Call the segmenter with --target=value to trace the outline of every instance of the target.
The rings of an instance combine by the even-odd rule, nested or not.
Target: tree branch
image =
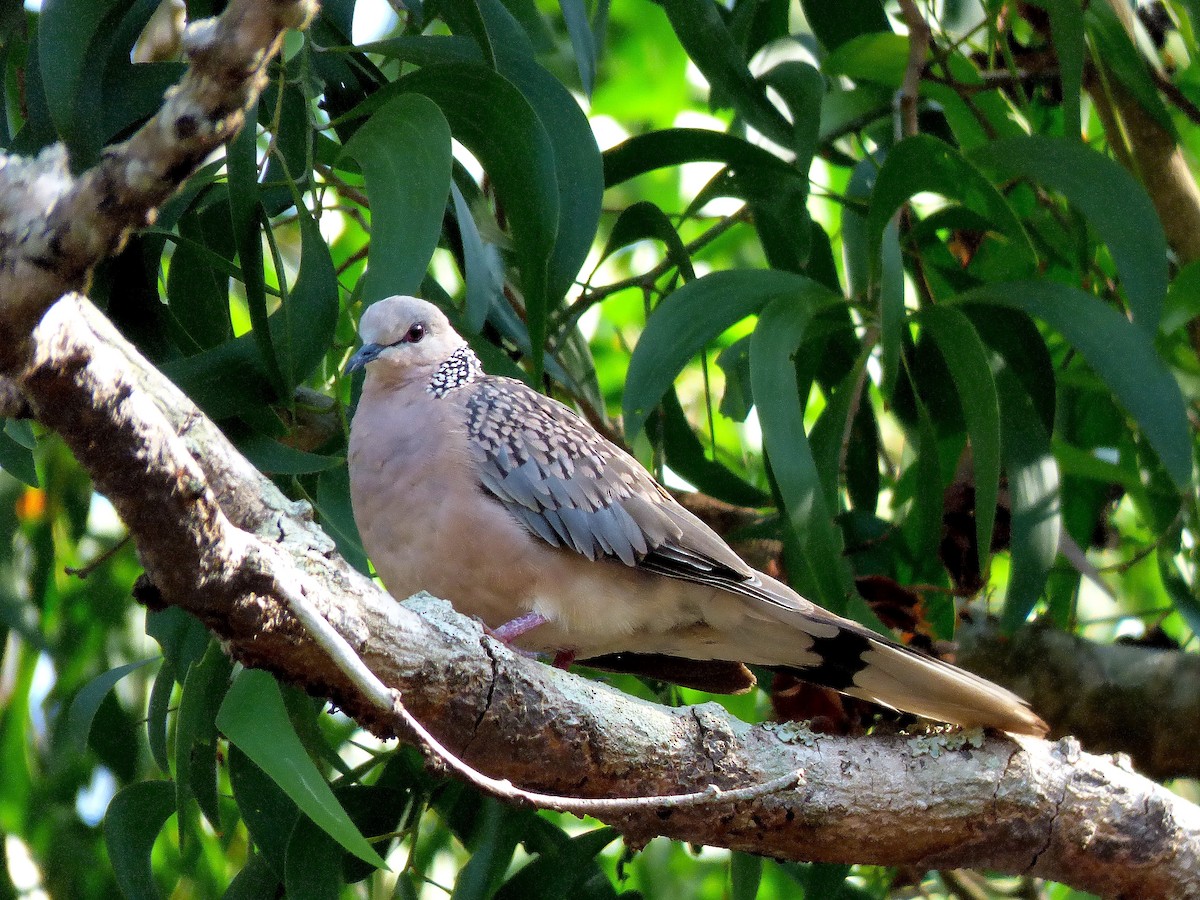
[[[403,723],[363,695],[297,623],[277,585],[296,583],[378,677],[403,695],[411,713],[470,766],[533,791],[588,797],[669,795],[710,789],[742,791],[803,769],[806,780],[796,789],[691,807],[661,803],[599,814],[637,845],[657,835],[792,859],[909,865],[921,868],[973,866],[1038,875],[1110,896],[1200,897],[1200,810],[1119,764],[1080,752],[1075,741],[1046,742],[944,732],[921,736],[828,737],[788,724],[751,727],[712,704],[675,710],[650,704],[513,654],[440,601],[425,596],[399,605],[341,560],[301,504],[293,504],[251,467],[181,393],[144,361],[84,299],[70,296],[52,309],[35,333],[35,360],[20,382],[41,420],[59,432],[127,521],[161,600],[193,611],[224,637],[233,656],[329,698],[381,736],[405,731]]]
[[[206,158],[241,129],[246,111],[257,99],[267,82],[266,67],[280,47],[285,30],[304,27],[316,12],[317,0],[234,0],[219,18],[200,20],[187,28],[182,44],[191,64],[180,83],[168,91],[160,110],[126,142],[106,149],[99,163],[77,179],[71,177],[62,145],[49,146],[34,160],[0,155],[0,299],[5,313],[0,319],[0,367],[10,371],[24,362],[28,334],[47,307],[68,291],[85,289],[95,264],[119,251],[131,230],[153,223],[155,211]]]

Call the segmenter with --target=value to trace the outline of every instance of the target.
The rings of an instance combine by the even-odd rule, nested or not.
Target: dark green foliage
[[[941,3],[920,91],[920,134],[897,138],[893,102],[909,61],[892,2],[801,0],[802,20],[786,1],[424,0],[355,45],[355,0],[329,0],[307,34],[291,36],[247,128],[94,277],[91,295],[125,334],[209,414],[250,459],[295,498],[308,500],[343,555],[367,570],[347,496],[345,429],[357,387],[340,376],[363,306],[393,293],[418,293],[444,306],[492,371],[527,379],[622,434],[642,460],[721,500],[764,513],[743,535],[781,539],[787,575],[808,596],[878,629],[884,625],[855,587],[864,576],[918,588],[917,634],[952,639],[961,596],[978,596],[1013,630],[1038,613],[1062,628],[1151,616],[1168,642],[1187,646],[1199,624],[1193,422],[1200,368],[1186,325],[1200,312],[1200,264],[1171,255],[1160,218],[1138,178],[1119,163],[1085,93],[1085,66],[1109,90],[1123,90],[1193,151],[1200,137],[1106,3],[998,4]],[[0,433],[0,776],[1,900],[21,886],[14,847],[31,858],[52,896],[450,896],[460,898],[886,897],[896,874],[876,867],[780,864],[741,854],[714,859],[662,841],[623,856],[614,830],[507,806],[426,773],[415,751],[382,747],[259,671],[236,672],[202,625],[174,609],[141,613],[129,597],[140,568],[119,526],[54,436],[13,420]],[[40,12],[0,10],[0,138],[8,152],[33,153],[60,139],[81,171],[150,116],[184,64],[130,61],[156,0],[44,0]],[[1105,572],[1118,599],[1101,607],[1058,551],[1066,534]],[[1196,102],[1195,51],[1183,30],[1164,76]],[[678,692],[618,677],[622,688],[677,700]],[[741,716],[760,714],[750,697],[728,701]],[[193,20],[224,4],[190,0]],[[685,78],[689,63],[708,81],[704,92]]]

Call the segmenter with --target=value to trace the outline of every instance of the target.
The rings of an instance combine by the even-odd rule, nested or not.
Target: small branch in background
[[[84,580],[112,558],[131,542],[132,536],[127,533],[124,537],[84,566],[76,567],[64,567],[65,574]]]
[[[914,0],[899,0],[900,9],[909,33],[909,55],[901,88],[897,96],[897,139],[917,134],[919,130],[918,115],[920,80],[925,67],[932,36],[929,26]]]
[[[655,266],[644,273],[614,282],[599,288],[587,288],[581,296],[550,323],[550,333],[559,334],[574,326],[587,310],[619,292],[633,288],[651,289],[660,277],[675,268],[675,262],[668,256]],[[684,246],[689,257],[717,239],[735,225],[750,219],[751,213],[748,205],[743,205],[738,211],[721,219],[711,228]]]

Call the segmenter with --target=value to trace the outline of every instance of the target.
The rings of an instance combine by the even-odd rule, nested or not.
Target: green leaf
[[[320,828],[308,818],[300,817],[292,830],[287,846],[284,874],[284,883],[287,897],[297,900],[337,900],[344,886],[341,874],[342,849]]]
[[[1049,16],[1054,52],[1059,64],[1059,73],[1063,96],[1064,136],[1073,141],[1081,140],[1081,94],[1083,69],[1086,51],[1083,13],[1079,0],[1035,0],[1039,6],[1045,8]]]
[[[601,872],[596,863],[596,857],[602,850],[621,836],[615,828],[603,827],[572,837],[553,850],[543,851],[508,880],[494,895],[494,900],[551,900],[555,898],[577,897],[585,882]]]
[[[0,468],[29,487],[39,487],[39,482],[34,455],[31,449],[12,437],[18,426],[13,420],[7,420],[0,435]]]
[[[570,38],[580,79],[584,94],[590,98],[593,91],[596,73],[597,57],[596,43],[587,14],[587,9],[584,0],[560,0],[560,6],[567,31]]]
[[[878,272],[878,259],[884,231],[896,210],[916,194],[927,191],[958,201],[986,218],[1006,240],[1013,257],[1011,265],[1017,275],[1032,271],[1037,263],[1032,244],[1022,224],[1006,200],[976,167],[952,147],[931,136],[918,134],[901,141],[890,150],[876,179],[868,217],[868,227],[873,269]]]
[[[262,229],[266,226],[259,198],[256,129],[246,126],[229,144],[226,150],[232,229],[243,277],[247,307],[252,326],[251,337],[259,352],[267,378],[277,396],[282,396],[286,390],[269,329],[262,247]],[[256,107],[246,118],[253,123],[256,116]]]
[[[928,328],[951,373],[967,425],[974,463],[975,513],[980,572],[987,572],[998,496],[1001,458],[1000,406],[989,362],[989,353],[969,319],[959,310],[945,306],[928,307],[922,314],[921,321]]]
[[[115,685],[127,675],[159,657],[150,657],[145,659],[120,666],[105,672],[93,678],[76,693],[66,713],[65,723],[62,732],[56,736],[63,746],[72,752],[82,755],[86,750],[88,739],[95,716],[102,702]]]
[[[253,854],[232,881],[226,891],[222,896],[222,900],[261,900],[261,898],[276,896],[280,883],[280,877],[261,854]]]
[[[359,163],[366,183],[366,191],[372,206],[372,237],[367,269],[361,291],[365,304],[396,294],[416,294],[439,238],[450,186],[451,156],[451,133],[447,118],[437,104],[418,94],[403,94],[388,101],[357,130],[343,151]]]
[[[735,851],[730,855],[730,866],[731,900],[755,900],[761,883],[763,870],[763,857]]]
[[[153,874],[151,854],[156,839],[166,821],[175,810],[175,787],[170,781],[145,781],[132,784],[119,791],[110,802],[103,824],[105,840],[114,875],[123,895],[130,900],[153,900],[160,896]]]
[[[1080,142],[1040,134],[992,142],[971,154],[971,160],[1001,179],[1026,177],[1062,193],[1085,216],[1108,247],[1120,275],[1134,322],[1151,334],[1158,329],[1168,282],[1167,244],[1161,221],[1146,191],[1124,167]]]
[[[180,828],[183,829],[184,813],[188,800],[194,798],[205,816],[216,830],[221,828],[217,795],[217,732],[215,717],[229,684],[232,663],[218,644],[211,642],[203,658],[188,669],[183,685],[176,721],[175,755],[176,769],[177,807],[180,812]]]
[[[349,479],[347,467],[338,466],[322,472],[319,477],[317,491],[313,503],[320,517],[320,525],[334,540],[341,555],[359,571],[368,574],[370,570],[354,518],[349,493]]]
[[[276,782],[308,817],[347,850],[378,868],[386,868],[386,864],[356,828],[303,748],[289,720],[278,685],[269,674],[256,670],[244,670],[235,679],[217,714],[216,723],[225,736]]]
[[[790,143],[791,127],[779,111],[769,101],[763,88],[751,75],[744,57],[729,31],[713,0],[665,0],[663,6],[680,42],[691,60],[706,78],[712,89],[710,103],[715,106],[730,105],[751,125],[767,137],[783,145]]]
[[[781,180],[804,181],[807,189],[806,177],[772,154],[737,137],[726,133],[699,129],[671,128],[634,136],[603,153],[605,186],[610,188],[656,169],[681,165],[690,162],[721,162],[735,170],[762,178],[776,178]]]
[[[451,181],[451,193],[464,256],[463,275],[466,289],[465,318],[471,332],[477,334],[483,330],[494,298],[501,297],[504,277],[499,251],[493,245],[485,244],[469,207],[457,185]]]
[[[1139,425],[1179,490],[1187,490],[1192,476],[1192,454],[1187,412],[1180,388],[1157,353],[1150,336],[1111,307],[1077,288],[1049,282],[1015,282],[987,285],[958,296],[956,303],[985,303],[1018,308],[1045,321],[1077,349]]]
[[[796,61],[788,61],[775,66],[762,76],[763,83],[772,87],[781,95],[789,110],[792,118],[790,147],[796,155],[792,165],[798,172],[808,173],[818,146],[821,117],[821,105],[826,89],[825,80],[821,73],[811,65]]]
[[[301,235],[301,261],[295,281],[281,306],[270,318],[272,344],[279,349],[280,361],[289,391],[304,381],[324,359],[333,341],[339,313],[338,282],[330,251],[315,220],[305,205],[302,197],[296,195],[295,208]]]
[[[817,289],[828,297],[836,296],[804,276],[772,270],[729,270],[716,272],[683,285],[663,300],[650,316],[630,360],[623,403],[623,412],[627,438],[631,440],[642,430],[647,418],[688,362],[708,344],[733,324],[760,311],[769,301],[782,296],[802,296]]]
[[[885,398],[890,398],[894,395],[899,371],[904,333],[906,328],[905,279],[902,250],[900,244],[898,219],[893,218],[884,229],[880,251],[880,275],[878,289],[880,340],[881,390]]]
[[[260,434],[248,434],[237,438],[235,442],[238,449],[259,471],[268,474],[300,475],[322,472],[344,463],[343,457],[316,454],[291,447]]]
[[[1011,568],[1001,623],[1008,633],[1024,624],[1042,592],[1057,552],[1061,527],[1058,469],[1051,448],[1049,435],[1044,428],[1029,396],[999,354],[992,354],[992,366],[1000,405],[1002,450],[1011,500]]]
[[[155,677],[151,691],[148,707],[146,726],[148,743],[155,763],[164,775],[170,776],[170,755],[168,749],[168,724],[167,719],[175,681],[173,666],[169,660],[164,659],[163,663]]]
[[[473,824],[472,832],[467,842],[471,857],[458,874],[450,900],[484,900],[494,894],[513,857],[520,835],[518,828],[520,813],[510,809],[492,797],[483,797],[480,806],[479,815]]]
[[[657,239],[664,244],[667,257],[677,268],[685,281],[694,280],[695,274],[686,249],[675,228],[659,207],[648,201],[638,201],[625,208],[618,217],[612,228],[601,258],[605,259],[620,249],[645,239]]]
[[[813,33],[827,50],[834,50],[846,42],[860,35],[876,32],[891,32],[891,25],[885,12],[881,0],[843,0],[837,3],[830,3],[825,0],[801,0],[801,7]]]
[[[822,62],[822,71],[829,76],[845,76],[857,82],[874,82],[896,89],[901,86],[908,65],[909,41],[907,36],[883,31],[858,36],[843,43]]]
[[[438,104],[450,125],[451,133],[476,156],[487,172],[509,220],[530,323],[531,353],[535,374],[541,373],[544,331],[538,332],[535,325],[544,326],[549,297],[549,263],[553,256],[559,225],[560,200],[554,145],[536,111],[512,82],[495,72],[478,65],[448,64],[427,67],[402,78],[396,85],[403,91],[424,94]]]
[[[822,287],[810,282],[806,289],[795,290],[770,302],[762,312],[751,341],[751,375],[756,405],[762,427],[764,447],[788,523],[797,536],[810,577],[804,580],[816,590],[814,601],[835,612],[843,611],[853,590],[852,578],[844,559],[840,532],[836,530],[804,427],[804,400],[799,394],[793,358],[799,350],[813,313],[838,301]]]
[[[254,844],[278,876],[283,876],[288,842],[300,813],[298,807],[276,783],[242,751],[236,745],[229,747],[228,768],[230,782],[239,812]]]

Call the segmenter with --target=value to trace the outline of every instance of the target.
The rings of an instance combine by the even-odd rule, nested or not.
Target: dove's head
[[[345,370],[347,374],[368,366],[371,372],[391,377],[387,380],[408,380],[411,376],[434,371],[465,345],[465,341],[457,334],[444,314],[434,304],[409,296],[395,296],[375,302],[362,315],[359,330],[364,345],[350,358]]]

